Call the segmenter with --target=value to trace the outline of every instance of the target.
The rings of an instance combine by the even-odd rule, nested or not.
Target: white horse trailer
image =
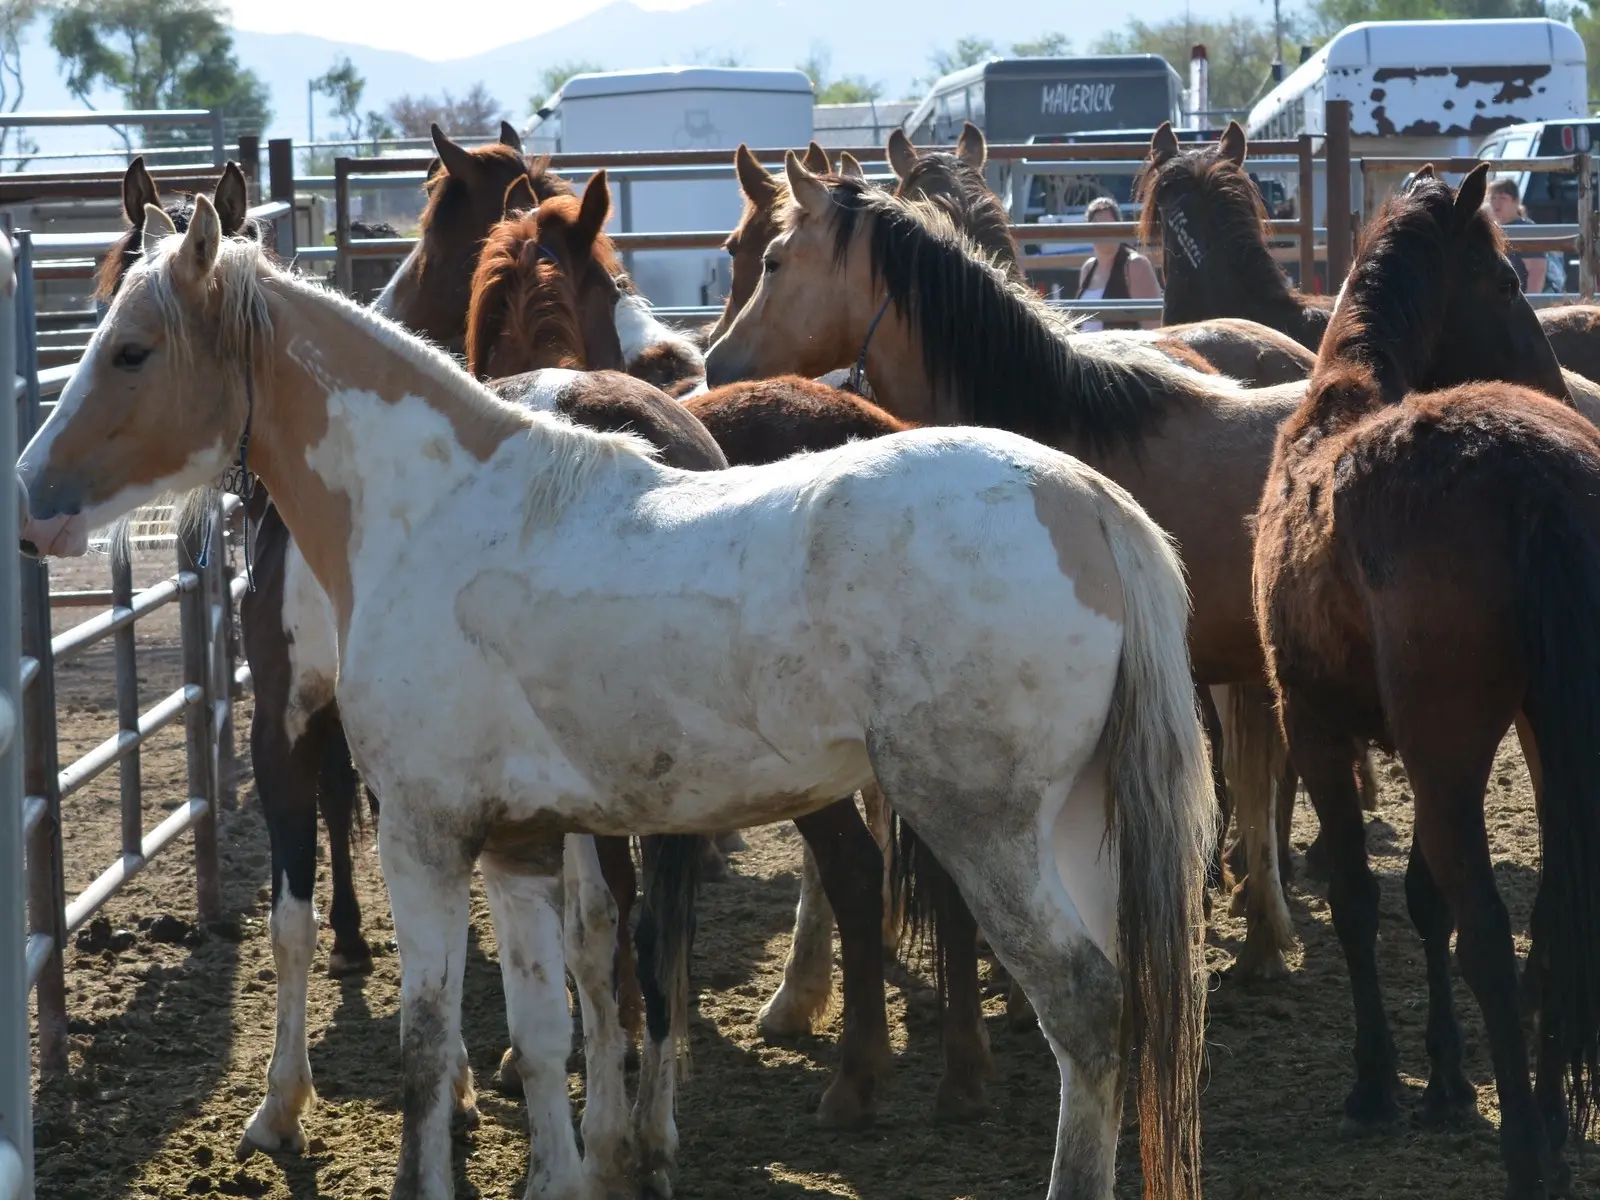
[[[739,191],[731,172],[733,151],[741,141],[753,147],[804,146],[813,134],[813,85],[799,70],[737,68],[669,67],[656,69],[574,75],[530,120],[523,133],[533,153],[565,153],[715,149],[728,151],[726,168],[652,168],[640,179],[623,172],[612,175],[613,211],[610,232],[657,232],[733,229],[743,209]],[[728,286],[727,255],[718,249],[639,253],[631,270],[636,284],[658,307],[721,304]]]
[[[1251,138],[1285,139],[1325,133],[1325,103],[1341,99],[1351,104],[1351,156],[1471,157],[1488,133],[1521,122],[1569,120],[1587,115],[1586,55],[1583,42],[1573,27],[1548,18],[1366,22],[1350,25],[1304,62],[1251,110],[1246,127]],[[1314,220],[1325,225],[1325,207],[1319,186]],[[1298,190],[1298,180],[1292,171],[1282,178],[1290,191]],[[1351,172],[1357,204],[1362,186],[1358,171]],[[1385,190],[1400,180],[1377,180]]]

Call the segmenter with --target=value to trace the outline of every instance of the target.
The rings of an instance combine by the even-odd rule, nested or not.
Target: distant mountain
[[[923,89],[913,81],[928,72],[928,54],[974,32],[1003,46],[1050,31],[1068,32],[1080,49],[1127,18],[1120,5],[1063,4],[1060,0],[1009,0],[1007,4],[976,7],[968,0],[712,0],[679,11],[646,11],[627,0],[617,0],[550,32],[466,58],[435,63],[409,54],[330,40],[310,34],[272,34],[236,30],[237,53],[271,88],[275,119],[269,134],[304,140],[307,133],[307,82],[339,57],[349,56],[368,81],[364,107],[381,109],[403,93],[463,93],[480,80],[520,125],[544,67],[581,58],[615,69],[735,59],[748,66],[792,66],[806,59],[815,47],[828,51],[834,75],[860,75],[884,85],[886,98],[917,96]],[[65,89],[42,22],[28,36],[23,53],[28,109],[80,108]],[[1153,22],[1192,11],[1212,17],[1238,6],[1236,0],[1143,0],[1139,18]],[[48,149],[114,145],[106,132],[43,130],[36,134]],[[318,96],[317,131],[320,138],[335,133],[325,99]]]

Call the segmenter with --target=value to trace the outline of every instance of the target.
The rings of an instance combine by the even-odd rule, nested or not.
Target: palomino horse
[[[1349,967],[1355,1011],[1356,1082],[1343,1107],[1352,1126],[1387,1125],[1398,1117],[1396,1055],[1385,1017],[1375,955],[1380,889],[1369,868],[1351,769],[1353,740],[1374,739],[1398,751],[1415,794],[1415,833],[1406,880],[1407,907],[1426,948],[1428,991],[1426,1120],[1443,1121],[1475,1110],[1476,1093],[1462,1073],[1462,1042],[1451,995],[1450,938],[1456,928],[1459,966],[1481,1009],[1494,1065],[1509,1197],[1566,1196],[1572,1179],[1560,1153],[1569,1125],[1582,1137],[1594,1112],[1600,1044],[1600,824],[1595,732],[1600,720],[1600,651],[1592,621],[1600,596],[1600,434],[1554,397],[1566,395],[1559,366],[1505,256],[1502,235],[1482,210],[1488,164],[1471,171],[1456,194],[1426,168],[1372,220],[1326,335],[1304,404],[1282,431],[1260,509],[1255,558],[1256,609],[1289,743],[1321,820],[1331,863],[1329,903]],[[1496,889],[1484,823],[1485,789],[1497,746],[1514,721],[1525,730],[1541,792],[1542,870],[1532,921],[1539,992],[1536,1087],[1529,1087],[1528,1052],[1517,1011],[1516,959],[1507,911]],[[1505,360],[1520,363],[1524,384],[1471,383]]]
[[[1269,252],[1266,241],[1267,219],[1260,193],[1243,168],[1249,150],[1246,135],[1237,122],[1230,122],[1215,146],[1183,151],[1167,122],[1153,136],[1149,158],[1136,186],[1146,199],[1141,215],[1141,235],[1147,242],[1161,238],[1167,287],[1164,297],[1165,319],[1176,322],[1227,316],[1245,317],[1284,332],[1315,352],[1332,315],[1334,296],[1309,294],[1291,286]],[[1537,309],[1538,318],[1561,365],[1590,381],[1600,381],[1600,306],[1567,305]],[[1600,417],[1600,394],[1569,379],[1568,384],[1581,410],[1592,419]]]
[[[620,1038],[591,1037],[583,1160],[569,1124],[560,890],[563,833],[683,832],[774,820],[813,810],[872,779],[948,867],[1007,967],[1024,985],[1061,1064],[1062,1101],[1050,1195],[1111,1197],[1128,1047],[1136,1046],[1146,1196],[1197,1196],[1201,1036],[1200,880],[1214,815],[1184,642],[1188,597],[1170,542],[1121,489],[1069,457],[1000,431],[914,431],[763,467],[693,474],[662,466],[634,436],[598,433],[502,403],[431,347],[377,316],[274,267],[253,243],[223,239],[210,201],[200,198],[188,234],[155,243],[127,279],[56,410],[18,462],[30,509],[23,536],[43,553],[84,552],[88,530],[161,491],[209,484],[235,461],[242,441],[332,604],[339,632],[338,702],[355,759],[383,797],[378,836],[401,950],[403,1127],[396,1195],[452,1194],[449,1127],[473,862],[481,863],[501,949],[510,1025],[530,1102],[530,1197],[616,1185],[635,1176],[614,1102],[623,1092]],[[568,949],[611,945],[615,915],[586,839],[566,837]],[[673,1146],[640,1146],[647,1171],[671,1164]],[[591,1028],[615,1030],[614,1005]]]
[[[711,383],[794,371],[809,374],[854,357],[867,344],[867,370],[882,406],[901,418],[926,423],[979,423],[1006,427],[1072,451],[1124,482],[1156,520],[1175,534],[1189,568],[1196,603],[1190,648],[1199,684],[1261,683],[1264,675],[1249,599],[1250,535],[1246,520],[1258,501],[1278,425],[1298,403],[1293,387],[1253,391],[1176,365],[1136,334],[1069,337],[1057,315],[975,257],[941,215],[894,199],[849,179],[819,180],[794,161],[786,168],[795,197],[779,215],[786,231],[767,248],[770,265],[750,302],[707,358]],[[1293,933],[1280,887],[1251,889],[1252,921],[1238,967],[1245,973],[1281,974]]]

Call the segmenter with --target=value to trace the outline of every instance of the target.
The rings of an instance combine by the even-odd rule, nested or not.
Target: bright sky
[[[406,52],[435,61],[469,56],[540,34],[604,6],[610,0],[564,0],[560,3],[508,3],[504,0],[449,0],[449,19],[441,19],[438,0],[392,0],[380,7],[324,0],[230,0],[234,23],[240,29],[274,33],[309,33],[335,40]],[[634,0],[641,9],[674,10],[690,7],[699,0]]]

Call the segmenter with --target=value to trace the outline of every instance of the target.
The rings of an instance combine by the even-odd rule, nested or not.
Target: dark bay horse
[[[1474,1111],[1477,1094],[1462,1073],[1462,1040],[1451,997],[1450,939],[1483,1016],[1495,1072],[1509,1197],[1566,1196],[1571,1180],[1560,1152],[1570,1126],[1582,1138],[1594,1114],[1600,1049],[1600,649],[1594,628],[1600,585],[1600,433],[1567,406],[1560,367],[1504,253],[1503,236],[1482,209],[1488,165],[1472,170],[1456,194],[1426,168],[1369,223],[1302,405],[1281,431],[1258,515],[1254,559],[1255,607],[1286,734],[1321,821],[1331,863],[1329,903],[1350,973],[1355,1012],[1356,1082],[1343,1107],[1351,1126],[1387,1125],[1397,1118],[1398,1064],[1383,1006],[1375,950],[1380,905],[1351,774],[1353,740],[1374,740],[1398,752],[1415,796],[1415,833],[1406,880],[1407,906],[1427,952],[1429,1076],[1422,1117],[1434,1123]],[[1531,925],[1538,995],[1535,1087],[1517,1005],[1517,967],[1508,914],[1496,888],[1484,823],[1485,789],[1497,745],[1515,722],[1538,789],[1543,861]]]
[[[1173,323],[1228,317],[1247,318],[1283,332],[1315,352],[1332,316],[1334,296],[1313,294],[1294,288],[1267,249],[1267,214],[1258,190],[1243,167],[1249,150],[1246,135],[1237,122],[1230,122],[1215,145],[1183,150],[1167,122],[1157,129],[1135,189],[1145,200],[1141,215],[1141,238],[1149,244],[1162,244],[1165,277],[1164,320]],[[1535,310],[1560,364],[1589,381],[1600,381],[1600,305],[1565,305]],[[1581,409],[1593,419],[1600,418],[1600,400],[1589,387],[1568,383]]]

